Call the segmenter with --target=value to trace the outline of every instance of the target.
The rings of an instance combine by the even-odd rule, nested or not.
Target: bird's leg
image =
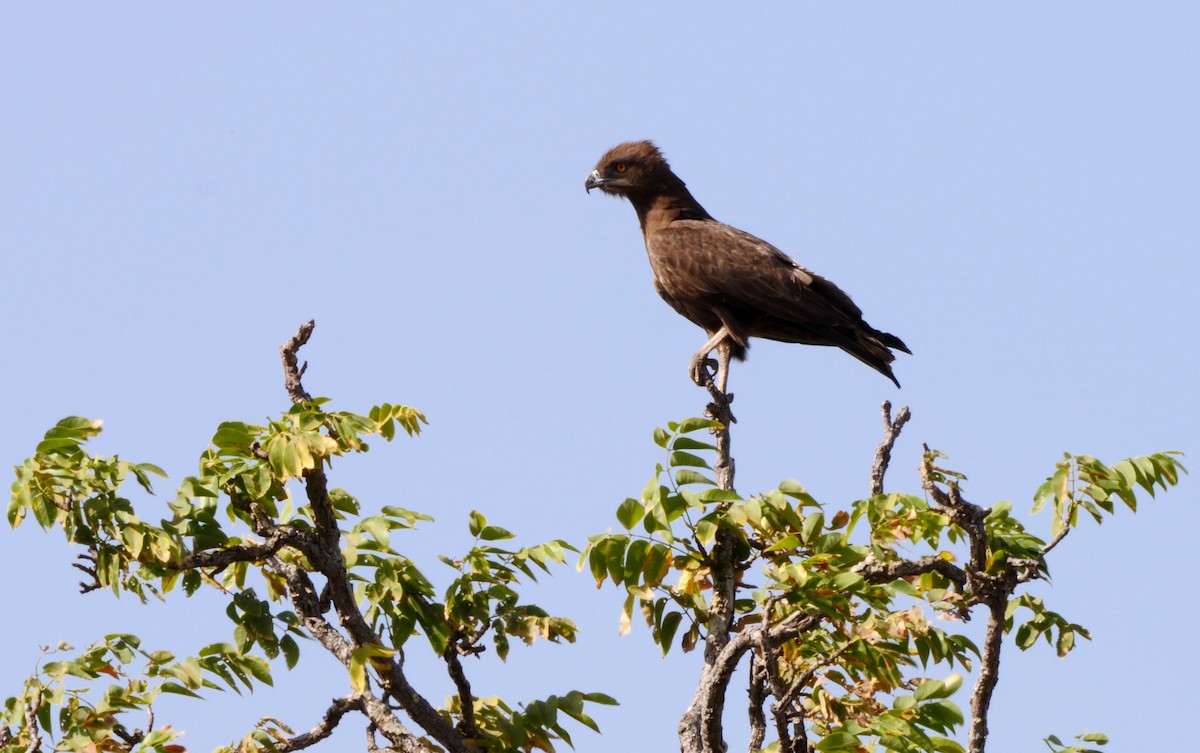
[[[730,361],[732,352],[732,346],[729,338],[725,338],[718,343],[716,347],[718,358],[718,369],[716,383],[716,387],[722,395],[727,395],[727,382],[728,378]]]
[[[707,368],[713,361],[706,356],[716,347],[720,358],[724,351],[724,362],[718,361],[717,365],[718,369],[717,376],[721,380],[721,375],[727,371],[729,350],[726,345],[723,352],[720,346],[728,340],[730,333],[727,326],[723,325],[718,331],[710,336],[709,340],[695,353],[690,363],[689,370],[691,379],[699,386],[705,386],[711,381],[712,377]]]

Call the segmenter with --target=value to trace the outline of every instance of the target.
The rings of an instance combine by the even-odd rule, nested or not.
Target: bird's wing
[[[758,310],[770,316],[797,324],[835,326],[861,320],[862,312],[842,290],[821,276],[811,273],[774,246],[750,234],[719,222],[686,220],[672,222],[654,232],[647,244],[658,277],[670,276],[686,279],[687,295],[713,297],[734,308]],[[666,287],[681,285],[677,280],[665,280]]]

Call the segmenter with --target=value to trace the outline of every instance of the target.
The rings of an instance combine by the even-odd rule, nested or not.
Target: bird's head
[[[645,194],[666,185],[673,176],[667,163],[660,150],[649,140],[622,143],[609,150],[600,160],[585,182],[585,189],[598,188],[607,194],[627,197],[638,194]]]

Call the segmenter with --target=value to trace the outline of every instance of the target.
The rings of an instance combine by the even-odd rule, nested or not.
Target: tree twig
[[[884,478],[891,459],[891,452],[895,442],[899,436],[903,427],[911,417],[911,412],[907,406],[901,408],[893,419],[891,415],[891,401],[884,401],[881,406],[884,431],[884,436],[877,449],[871,471],[870,492],[872,496],[882,494],[884,487]]]
[[[83,572],[91,578],[87,581],[81,581],[79,584],[81,594],[85,594],[97,590],[101,588],[96,567],[97,563],[97,556],[95,546],[91,545],[87,551],[78,555],[77,559],[91,564],[86,565],[79,562],[71,563],[73,567]]]
[[[294,403],[298,403],[311,400],[311,396],[305,391],[301,383],[301,379],[307,368],[307,361],[299,367],[297,354],[300,348],[308,342],[315,326],[315,320],[309,320],[299,328],[296,334],[283,344],[280,349],[285,377],[285,389]]]

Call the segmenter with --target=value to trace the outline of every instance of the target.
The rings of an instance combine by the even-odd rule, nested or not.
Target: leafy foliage
[[[46,663],[4,707],[3,750],[38,750],[41,732],[54,734],[61,749],[180,751],[170,726],[136,733],[123,718],[133,711],[149,712],[161,692],[193,696],[224,688],[239,692],[272,682],[270,661],[282,657],[289,669],[300,660],[300,637],[314,637],[345,664],[351,692],[336,716],[351,708],[363,711],[386,737],[388,726],[368,700],[373,693],[396,694],[403,677],[399,651],[418,633],[444,661],[460,692],[439,711],[425,710],[426,701],[401,696],[401,705],[447,748],[463,747],[461,734],[487,742],[487,750],[554,749],[554,740],[570,741],[559,714],[595,729],[584,703],[615,703],[606,695],[573,691],[512,710],[503,700],[474,698],[457,657],[481,653],[486,635],[501,660],[510,656],[510,640],[572,642],[575,624],[520,599],[519,586],[562,561],[571,547],[562,540],[509,550],[496,545],[514,535],[473,512],[468,522],[476,544],[460,558],[441,558],[455,573],[439,600],[432,581],[399,548],[399,537],[430,517],[389,505],[370,515],[350,492],[326,486],[325,472],[336,458],[367,450],[369,436],[417,435],[426,419],[417,409],[384,403],[364,415],[326,410],[326,398],[302,401],[265,426],[233,421],[220,424],[199,462],[199,473],[184,479],[158,525],[139,517],[125,487],[130,478],[151,494],[150,477],[166,475],[156,466],[89,454],[85,444],[101,430],[100,422],[77,417],[61,420],[16,471],[7,518],[14,528],[30,516],[44,528],[60,528],[69,542],[86,547],[94,588],[162,599],[179,585],[188,596],[207,586],[224,594],[233,635],[180,662],[170,652],[141,652],[136,636],[112,635],[75,658]],[[269,718],[234,746],[240,752],[306,747],[313,735],[291,737],[290,728]],[[106,687],[92,687],[102,674],[119,681]],[[138,674],[127,669],[139,656],[148,662]],[[297,482],[306,491],[299,503],[292,495]],[[388,741],[405,740],[403,726]]]
[[[1015,632],[1018,647],[1026,649],[1042,637],[1064,656],[1088,630],[1047,609],[1041,600],[1015,592],[1021,583],[1048,575],[1045,557],[1051,546],[1013,517],[1008,502],[983,510],[961,499],[962,474],[936,465],[942,454],[928,450],[924,461],[925,495],[885,493],[852,503],[847,510],[831,511],[794,480],[748,497],[717,487],[710,459],[717,449],[703,434],[720,426],[711,420],[694,418],[656,429],[653,440],[666,454],[638,498],[624,499],[615,512],[621,530],[592,536],[580,560],[599,585],[608,582],[622,589],[621,630],[630,630],[636,607],[660,651],[690,650],[716,638],[717,656],[705,655],[718,682],[724,657],[751,654],[751,717],[762,714],[763,699],[773,695],[775,721],[823,751],[961,751],[961,745],[950,738],[963,722],[962,710],[951,700],[963,682],[960,673],[933,679],[926,674],[936,665],[969,670],[982,655],[979,648],[955,626],[968,617],[972,606],[1008,599],[1004,629]],[[1172,452],[1105,465],[1087,456],[1069,456],[1036,494],[1034,511],[1054,502],[1053,534],[1061,539],[1084,510],[1098,519],[1118,498],[1134,510],[1137,487],[1149,493],[1175,485],[1183,469]],[[732,619],[726,636],[712,636],[718,533],[729,532],[736,585]]]

